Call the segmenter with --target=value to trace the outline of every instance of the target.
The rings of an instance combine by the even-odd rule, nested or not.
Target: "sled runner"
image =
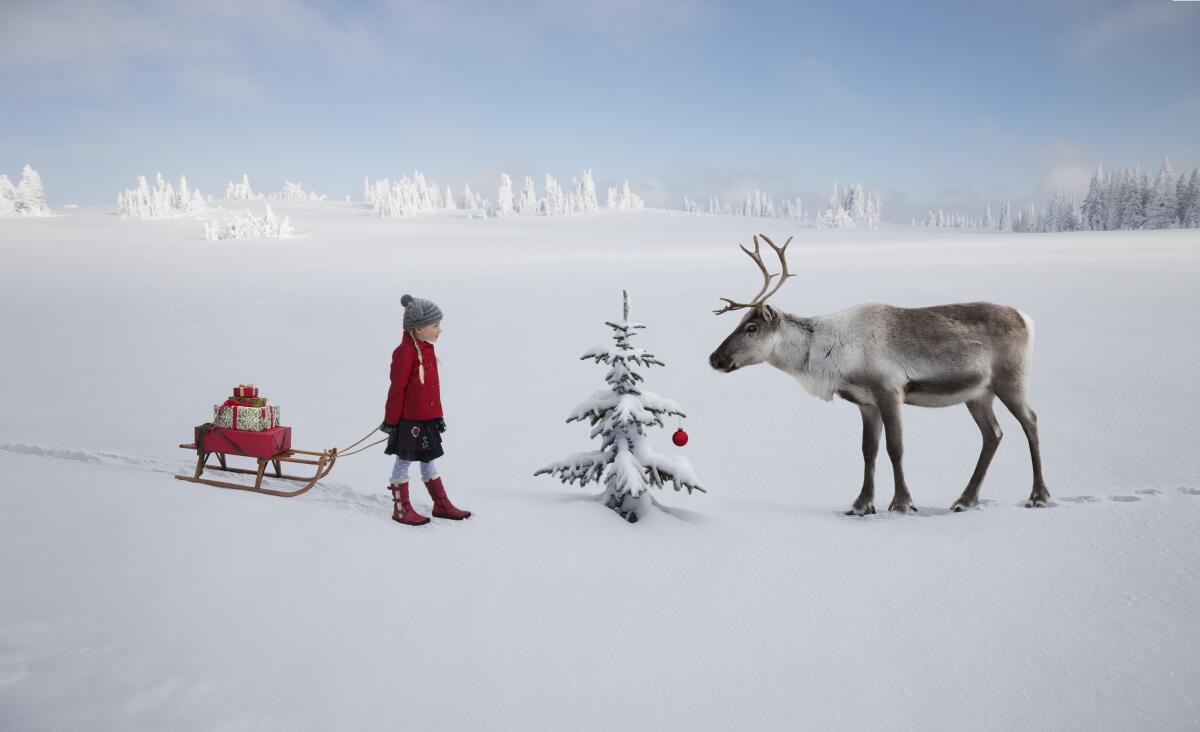
[[[175,479],[225,488],[248,491],[283,497],[292,497],[305,493],[330,472],[339,454],[336,448],[317,452],[290,448],[290,427],[281,427],[254,433],[221,429],[208,429],[196,427],[196,441],[179,446],[197,453],[197,464],[193,475],[175,475]],[[217,480],[204,476],[205,469],[256,476],[253,485]],[[264,477],[295,481],[304,484],[293,491],[273,490],[262,486]],[[301,476],[283,474],[283,463],[314,466],[312,476]],[[257,460],[257,469],[230,467],[226,460],[231,456],[251,458]],[[218,465],[208,465],[208,459],[215,454]],[[266,472],[269,464],[272,472]]]

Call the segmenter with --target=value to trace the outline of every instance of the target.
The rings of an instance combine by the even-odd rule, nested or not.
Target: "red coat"
[[[443,417],[436,357],[433,344],[425,341],[418,341],[422,353],[424,372],[424,383],[420,381],[416,346],[412,336],[406,333],[400,345],[393,352],[390,377],[391,383],[385,409],[385,423],[396,424],[402,420],[425,420]]]

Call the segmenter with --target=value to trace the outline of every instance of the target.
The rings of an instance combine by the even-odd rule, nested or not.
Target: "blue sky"
[[[1041,200],[1055,187],[1081,194],[1093,166],[1157,168],[1166,155],[1177,172],[1200,165],[1200,2],[1134,1],[847,3],[660,1],[481,3],[208,0],[170,3],[0,0],[0,170],[15,178],[26,161],[41,172],[51,203],[109,203],[140,174],[181,175],[206,193],[222,193],[227,181],[248,172],[257,189],[278,190],[286,177],[336,198],[360,191],[363,177],[394,178],[417,168],[439,183],[479,185],[493,199],[499,172],[567,179],[590,166],[601,184],[628,179],[650,204],[679,208],[683,197],[736,199],[757,185],[778,198],[800,195],[809,207],[824,201],[833,182],[861,182],[884,197],[884,220],[905,221],[933,206],[978,215],[984,202]]]

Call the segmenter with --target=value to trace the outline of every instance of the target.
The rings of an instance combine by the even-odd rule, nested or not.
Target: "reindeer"
[[[874,467],[881,431],[886,428],[886,446],[893,468],[895,491],[889,510],[900,513],[916,511],[902,469],[901,404],[940,408],[964,402],[982,432],[983,446],[971,479],[951,508],[957,512],[976,506],[981,483],[1003,434],[992,408],[996,396],[1019,421],[1029,442],[1033,470],[1033,488],[1026,507],[1045,506],[1051,496],[1042,476],[1036,414],[1027,404],[1026,391],[1034,334],[1034,322],[1025,314],[1010,307],[981,302],[908,309],[881,304],[863,304],[825,316],[803,317],[783,312],[766,302],[790,276],[785,253],[791,238],[780,248],[762,234],[783,265],[781,276],[769,273],[761,256],[758,236],[754,236],[754,251],[738,245],[754,261],[764,277],[763,286],[749,304],[721,298],[728,304],[714,314],[747,309],[739,325],[708,358],[712,368],[728,373],[763,361],[795,377],[808,392],[829,402],[835,395],[859,407],[863,423],[864,478],[860,494],[846,515],[874,514]]]

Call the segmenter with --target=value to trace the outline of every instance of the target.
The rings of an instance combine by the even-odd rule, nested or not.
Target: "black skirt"
[[[444,454],[439,427],[439,420],[401,420],[397,431],[389,436],[385,452],[390,455],[394,455],[404,460],[427,462],[437,459]]]

